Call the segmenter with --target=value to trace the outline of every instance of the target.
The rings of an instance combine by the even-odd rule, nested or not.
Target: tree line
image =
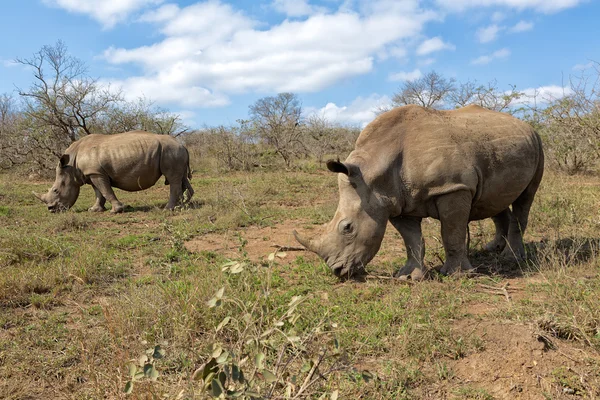
[[[33,83],[28,89],[17,88],[18,98],[8,94],[0,95],[0,169],[25,168],[31,171],[42,171],[54,167],[56,159],[69,144],[90,133],[110,134],[138,129],[180,137],[204,167],[222,170],[247,170],[278,167],[296,168],[310,162],[321,163],[327,157],[345,157],[352,149],[361,127],[335,123],[317,115],[305,116],[300,99],[295,93],[281,93],[261,98],[249,106],[247,119],[239,120],[233,125],[192,129],[184,124],[180,116],[156,106],[145,98],[126,102],[122,93],[90,77],[84,64],[69,54],[65,45],[60,41],[52,46],[45,46],[30,58],[15,60],[33,71]],[[474,104],[493,110],[510,113],[530,123],[543,137],[550,164],[570,174],[597,170],[600,157],[600,64],[592,63],[580,75],[571,77],[558,98],[544,98],[543,93],[525,93],[512,86],[502,90],[495,81],[482,84],[476,81],[458,82],[432,71],[417,79],[404,82],[393,95],[391,104],[382,106],[377,112],[384,112],[394,107],[411,104],[438,109],[451,109]]]

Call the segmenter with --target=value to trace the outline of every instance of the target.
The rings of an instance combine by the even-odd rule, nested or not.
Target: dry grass
[[[398,399],[409,398],[456,399],[600,397],[600,178],[570,177],[547,173],[533,209],[526,238],[529,262],[517,265],[478,250],[493,234],[491,221],[471,223],[471,257],[480,274],[473,277],[439,277],[412,286],[386,278],[405,260],[398,234],[388,230],[381,252],[369,267],[369,272],[384,278],[339,283],[315,257],[303,252],[289,252],[285,258],[255,260],[249,252],[247,228],[264,229],[264,243],[283,239],[269,236],[270,228],[296,219],[304,229],[330,220],[337,202],[335,178],[330,174],[293,172],[194,177],[196,196],[191,207],[170,213],[161,210],[169,194],[161,185],[144,192],[118,194],[129,207],[123,215],[92,214],[85,211],[93,201],[92,188],[85,187],[74,209],[62,215],[49,214],[29,193],[46,189],[50,183],[17,183],[9,176],[0,176],[0,398],[161,398],[208,398],[202,383],[191,376],[209,360],[216,344],[231,354],[221,367],[239,365],[264,397],[284,398],[287,388],[299,398],[338,394],[340,398]],[[185,242],[221,233],[237,237],[238,261],[246,263],[238,274],[221,268],[229,261],[218,251],[188,252]],[[154,361],[159,374],[157,381],[144,377],[135,381],[131,396],[123,392],[129,377],[128,366],[156,344],[165,349],[165,357]],[[436,220],[424,222],[428,266],[436,267],[443,252]],[[221,287],[225,289],[222,305],[210,308],[207,303]],[[301,299],[290,318],[286,315],[295,296]],[[261,370],[254,356],[261,352],[266,356]],[[227,381],[231,388],[242,390],[242,384]],[[264,371],[272,372],[278,380],[271,382]],[[217,329],[227,316],[228,323]]]

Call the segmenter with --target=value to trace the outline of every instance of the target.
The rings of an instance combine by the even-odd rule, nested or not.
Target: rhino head
[[[62,155],[56,168],[56,176],[54,184],[47,193],[40,195],[34,192],[33,194],[46,205],[50,212],[55,212],[66,211],[75,204],[80,192],[80,188],[83,184],[83,180],[80,172],[73,166],[69,164],[70,156],[67,154]]]
[[[365,181],[359,167],[353,164],[345,164],[338,161],[329,160],[326,165],[331,172],[339,173],[338,180],[340,199],[334,218],[326,226],[323,234],[315,238],[310,239],[302,237],[294,230],[294,235],[297,241],[307,249],[319,255],[328,265],[336,276],[346,278],[364,270],[367,263],[371,261],[378,251],[382,242],[389,216],[379,197]]]

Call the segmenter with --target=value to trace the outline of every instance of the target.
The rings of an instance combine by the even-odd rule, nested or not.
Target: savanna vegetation
[[[496,84],[458,83],[434,73],[403,85],[393,98],[396,105],[416,103],[439,108],[472,103],[512,113],[533,123],[544,138],[549,166],[531,211],[529,228],[525,236],[528,261],[519,264],[479,250],[494,235],[491,220],[470,224],[470,249],[475,275],[443,277],[435,272],[444,258],[437,220],[423,222],[430,279],[416,284],[394,280],[391,275],[406,259],[400,235],[389,228],[380,253],[368,266],[369,275],[358,281],[339,282],[315,255],[302,251],[292,239],[292,228],[308,234],[330,219],[337,204],[337,180],[319,165],[327,158],[347,155],[360,129],[305,115],[297,95],[286,93],[258,100],[235,126],[186,128],[179,117],[143,99],[133,104],[86,75],[85,68],[61,43],[43,49],[24,62],[35,72],[31,88],[0,98],[0,317],[0,399],[66,398],[81,399],[112,398],[416,399],[557,399],[600,398],[600,180],[597,174],[600,126],[595,69],[573,78],[562,99],[523,102],[526,95],[513,88],[503,92]],[[161,184],[145,192],[116,194],[129,207],[120,215],[87,213],[95,195],[85,186],[73,210],[51,215],[30,192],[48,189],[56,157],[71,141],[91,132],[110,133],[138,128],[182,138],[190,149],[196,194],[190,205],[172,212],[162,210],[169,189]]]

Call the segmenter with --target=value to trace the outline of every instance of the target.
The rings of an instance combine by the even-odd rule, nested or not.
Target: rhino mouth
[[[53,213],[63,212],[67,210],[69,208],[59,203],[55,203],[57,204],[48,205],[47,207],[50,212]]]
[[[365,273],[364,263],[355,264],[351,263],[347,264],[337,263],[330,266],[330,268],[335,276],[342,280],[345,280],[357,276],[359,276]]]

